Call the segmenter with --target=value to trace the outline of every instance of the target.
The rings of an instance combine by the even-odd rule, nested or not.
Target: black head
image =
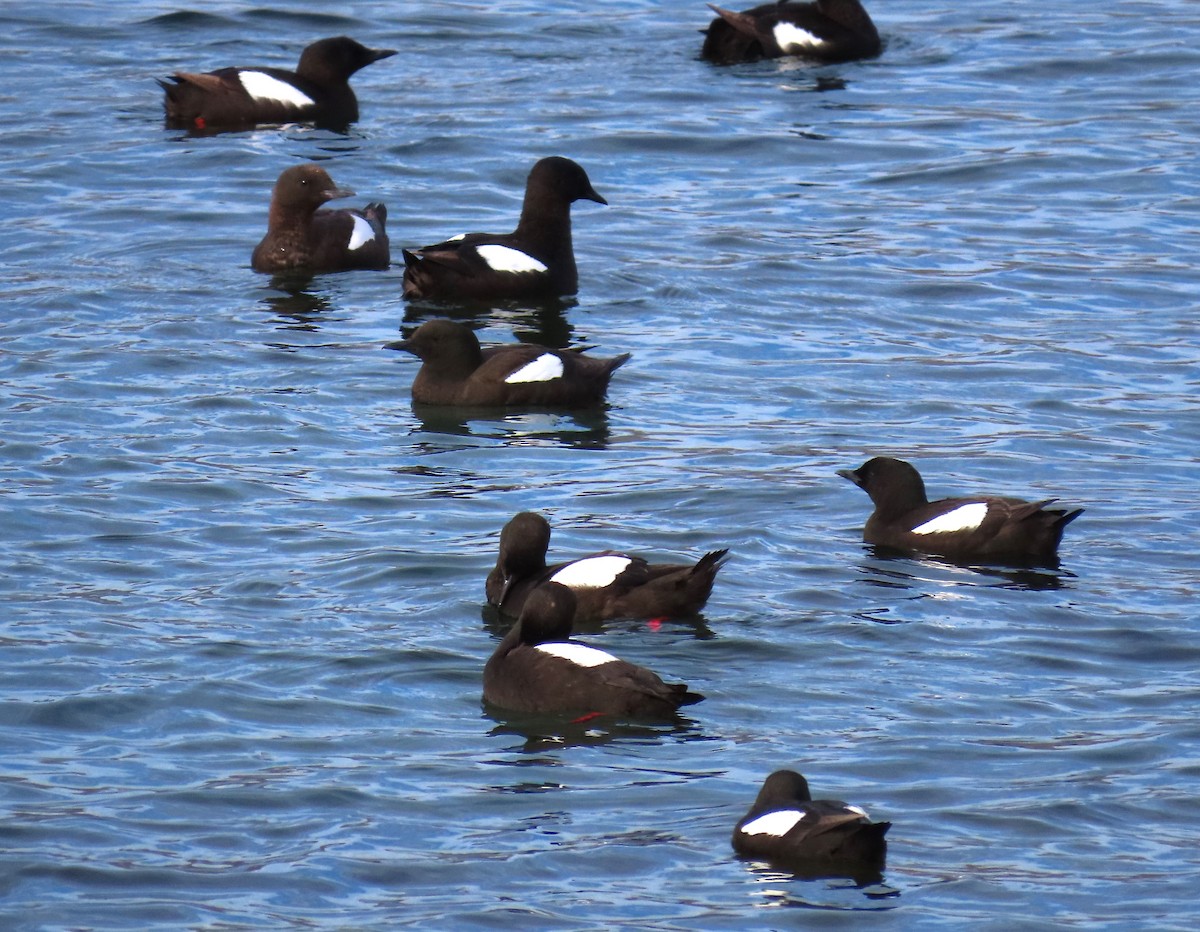
[[[434,319],[421,324],[411,336],[404,340],[388,344],[389,348],[403,350],[417,356],[425,362],[450,366],[466,365],[473,369],[478,366],[482,359],[480,344],[474,332],[466,324],[446,319]]]
[[[546,569],[546,557],[551,533],[549,524],[542,516],[531,512],[517,513],[501,531],[497,562],[488,575],[485,587],[488,599],[493,605],[502,606],[513,586],[535,577]]]
[[[764,810],[782,807],[799,802],[811,801],[812,797],[806,779],[795,771],[784,769],[773,772],[767,777],[756,798],[754,808]]]
[[[606,205],[608,202],[594,190],[584,169],[574,161],[563,157],[553,156],[539,160],[533,167],[527,179],[527,192],[542,192],[556,196],[568,204],[580,199],[585,199]]]
[[[504,567],[508,575],[519,577],[531,574],[544,568],[552,530],[547,520],[540,515],[532,512],[522,512],[514,516],[504,527],[500,535],[499,561]]]
[[[571,635],[576,605],[576,597],[568,587],[552,582],[548,582],[533,590],[526,599],[518,623],[521,627],[521,643],[532,645],[554,641],[567,640]]]
[[[889,504],[907,510],[927,503],[926,493],[923,481],[917,470],[908,462],[890,457],[874,457],[855,470],[839,470],[838,474],[865,490],[877,507]]]
[[[396,54],[395,50],[369,48],[346,36],[321,39],[303,49],[296,73],[308,79],[320,82],[344,81],[365,66]]]
[[[272,196],[272,211],[303,211],[312,212],[327,201],[354,195],[352,190],[339,188],[325,170],[315,163],[307,163],[286,169],[277,179]]]

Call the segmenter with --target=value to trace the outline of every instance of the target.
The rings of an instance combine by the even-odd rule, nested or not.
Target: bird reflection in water
[[[571,717],[564,714],[536,714],[516,713],[498,709],[483,703],[483,713],[497,724],[488,732],[489,737],[511,736],[520,740],[512,749],[528,754],[541,754],[554,749],[585,746],[594,747],[618,743],[657,744],[667,739],[692,740],[703,737],[698,724],[682,713],[660,721],[628,721],[609,715]]]
[[[991,564],[967,560],[959,561],[941,556],[919,554],[876,545],[863,545],[870,561],[858,564],[864,576],[860,581],[869,585],[905,589],[925,589],[929,583],[938,581],[951,585],[987,585],[1024,591],[1051,591],[1071,586],[1069,580],[1076,578],[1075,574],[1062,568],[1059,563],[1033,562],[1023,564],[1014,562]],[[936,571],[938,579],[931,578]]]
[[[270,284],[271,293],[262,299],[262,303],[284,330],[315,332],[320,329],[318,323],[332,309],[327,295],[310,291],[312,276],[306,273],[273,275]]]
[[[509,326],[516,342],[529,343],[557,349],[567,348],[575,342],[574,329],[568,319],[567,312],[579,303],[574,297],[559,298],[555,297],[534,301],[526,299],[519,301],[510,300],[493,302],[456,300],[450,301],[428,299],[410,300],[406,305],[400,330],[406,338],[424,321],[439,318],[446,318],[468,324],[486,322],[498,327]]]
[[[577,411],[527,410],[498,410],[494,408],[444,407],[412,403],[412,410],[419,423],[414,429],[415,433],[427,433],[495,440],[507,446],[559,446],[578,449],[604,450],[607,446],[610,434],[608,413],[605,406]]]
[[[819,863],[782,865],[758,860],[743,859],[746,869],[757,886],[752,891],[760,908],[847,909],[889,909],[900,905],[895,901],[900,895],[900,890],[887,884],[880,868],[867,866],[847,867]],[[851,895],[853,899],[843,901],[837,897]],[[870,902],[864,905],[863,896]]]

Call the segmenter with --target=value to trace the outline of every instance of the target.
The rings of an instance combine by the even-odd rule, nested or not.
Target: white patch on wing
[[[847,805],[843,808],[848,812],[869,818],[867,812],[861,807],[854,805]]]
[[[372,241],[375,236],[374,230],[366,219],[355,214],[352,214],[353,220],[353,227],[348,244],[348,249],[353,251]]]
[[[785,52],[815,50],[827,45],[827,41],[789,22],[781,22],[776,24],[772,31],[775,39],[780,48]]]
[[[552,576],[550,581],[557,582],[570,588],[600,588],[611,584],[632,562],[631,558],[621,555],[603,555],[581,559],[566,565]]]
[[[298,107],[311,106],[315,102],[294,86],[262,72],[245,70],[237,73],[241,84],[253,99],[274,101]]]
[[[461,233],[450,237],[445,240],[445,242],[456,242],[465,239],[467,234]]]
[[[544,353],[515,371],[505,378],[506,383],[546,382],[561,377],[564,371],[563,362],[557,355],[550,353]]]
[[[595,667],[619,659],[604,651],[581,644],[570,642],[551,642],[536,645],[535,649],[585,667]]]
[[[981,525],[987,513],[988,505],[984,502],[975,502],[962,505],[950,511],[936,517],[912,529],[911,533],[918,534],[931,534],[973,530]]]
[[[773,811],[760,816],[741,827],[741,833],[752,835],[765,834],[777,837],[783,836],[795,826],[804,817],[805,812],[801,810],[790,809]]]
[[[492,270],[500,272],[518,273],[535,272],[547,272],[547,266],[535,258],[513,248],[496,244],[484,244],[476,247],[476,251]]]

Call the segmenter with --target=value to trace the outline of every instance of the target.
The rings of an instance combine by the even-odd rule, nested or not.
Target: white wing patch
[[[566,660],[584,667],[594,667],[618,660],[618,658],[604,651],[581,644],[572,642],[552,642],[536,645],[535,649]]]
[[[467,234],[461,233],[450,237],[445,240],[445,242],[456,242],[465,239]]]
[[[790,809],[773,811],[760,816],[740,828],[742,833],[752,835],[766,834],[776,837],[781,837],[789,831],[807,814],[801,810]]]
[[[548,270],[546,265],[535,258],[513,248],[496,244],[486,244],[475,247],[478,253],[492,270],[500,272],[518,273],[535,272],[544,272]]]
[[[262,72],[254,71],[239,71],[238,76],[241,84],[253,99],[274,101],[298,107],[311,106],[315,102],[294,86]]]
[[[827,41],[789,22],[781,22],[776,24],[772,31],[775,39],[781,50],[788,52],[815,50],[827,45]]]
[[[854,805],[847,805],[843,808],[848,812],[861,816],[865,818],[869,818],[867,812],[861,807]]]
[[[912,529],[911,533],[918,534],[926,534],[949,533],[959,531],[974,530],[982,524],[988,510],[987,502],[975,502],[962,505],[950,511],[936,517]]]
[[[544,353],[515,371],[505,378],[505,382],[510,384],[536,382],[544,382],[559,378],[563,375],[564,368],[562,360],[557,355],[550,353]]]
[[[352,251],[357,249],[370,242],[375,238],[375,233],[369,222],[365,218],[361,217],[356,214],[352,214],[354,224],[348,244],[348,249]]]
[[[551,577],[551,581],[557,582],[570,588],[601,588],[610,584],[632,563],[632,558],[621,555],[602,555],[574,561],[561,569]]]

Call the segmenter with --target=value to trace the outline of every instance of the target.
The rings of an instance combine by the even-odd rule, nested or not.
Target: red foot
[[[591,712],[579,717],[571,722],[573,724],[583,723],[603,716],[606,713],[598,712]]]

